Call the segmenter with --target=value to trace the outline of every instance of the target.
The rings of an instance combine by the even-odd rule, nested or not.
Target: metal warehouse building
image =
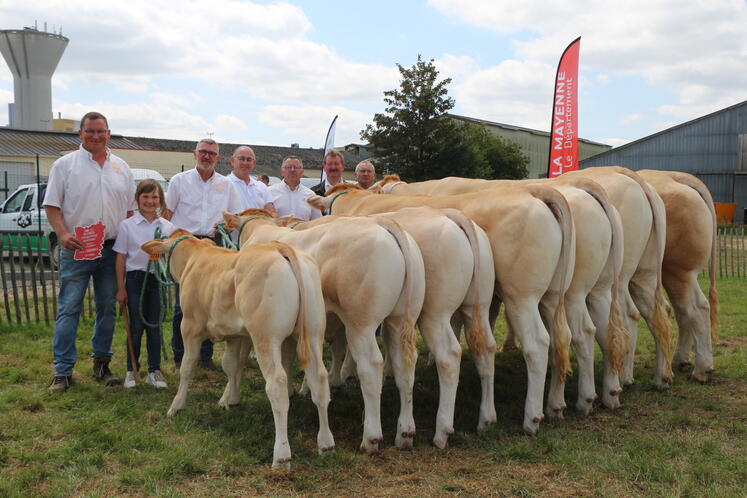
[[[448,114],[453,118],[461,121],[475,123],[485,127],[490,133],[503,139],[515,142],[521,147],[522,151],[529,159],[528,170],[528,178],[546,178],[548,167],[550,136],[549,132],[463,116]],[[611,149],[610,145],[579,138],[578,142],[579,148],[579,159],[585,159]]]
[[[735,105],[659,132],[581,161],[580,167],[619,165],[633,170],[650,169],[684,171],[699,177],[709,188],[716,203],[736,203],[735,219],[742,222],[747,202],[747,101]]]

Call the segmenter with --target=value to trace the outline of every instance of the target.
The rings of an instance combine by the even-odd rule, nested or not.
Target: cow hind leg
[[[231,338],[226,340],[226,349],[223,355],[221,364],[223,369],[226,374],[228,381],[223,394],[218,403],[223,408],[228,409],[229,407],[238,405],[240,397],[240,384],[243,362],[241,354],[243,348],[242,343],[247,339],[243,338]]]
[[[594,288],[587,298],[588,311],[595,328],[594,336],[602,352],[603,366],[602,395],[602,405],[609,409],[619,409],[621,388],[619,375],[613,367],[613,360],[608,340],[609,334],[610,313],[612,298],[609,286],[603,289]]]
[[[578,365],[578,394],[576,404],[577,411],[584,415],[588,415],[593,407],[593,403],[597,397],[595,388],[594,377],[594,338],[596,330],[587,308],[585,301],[582,296],[566,294],[566,307],[569,326],[572,333],[572,345]]]
[[[654,339],[656,350],[656,370],[654,376],[654,384],[660,388],[666,388],[673,382],[673,376],[671,368],[671,353],[670,346],[672,326],[667,315],[661,288],[657,288],[655,272],[638,272],[633,278],[629,286],[632,298],[639,311],[646,321]]]
[[[673,305],[679,331],[678,343],[672,363],[672,367],[682,369],[689,366],[689,354],[694,340],[695,343],[695,367],[692,373],[692,378],[700,382],[706,382],[713,369],[712,344],[710,330],[710,306],[697,281],[697,272],[688,272],[677,275],[665,273],[664,284]]]
[[[472,306],[465,306],[458,312],[462,317],[466,330],[472,330],[473,320],[481,320],[485,338],[485,346],[483,350],[479,351],[470,350],[476,368],[481,381],[481,402],[477,430],[482,431],[497,421],[494,398],[495,361],[496,343],[487,313],[481,312],[480,316],[472,316],[473,312]]]
[[[555,360],[555,354],[550,354],[549,356],[551,371],[551,377],[546,406],[545,413],[548,418],[563,419],[563,413],[566,408],[564,393],[565,383],[561,381],[558,366]],[[546,329],[549,333],[550,341],[549,347],[551,352],[557,347],[552,339],[553,335],[551,332],[557,307],[557,294],[548,293],[541,299],[539,310]],[[569,345],[572,341],[568,340]]]
[[[404,321],[398,317],[391,317],[385,321],[384,329],[388,332],[388,340],[384,342],[387,346],[387,359],[391,365],[392,371],[400,396],[400,413],[398,417],[397,429],[395,439],[395,445],[400,449],[412,449],[415,435],[415,424],[413,412],[413,392],[416,357],[409,363],[399,342],[399,331],[405,326]]]
[[[435,446],[442,449],[446,446],[449,435],[454,432],[453,422],[455,407],[455,403],[460,371],[461,346],[451,327],[449,317],[440,317],[434,314],[421,312],[418,322],[419,329],[436,365],[439,381],[439,404],[437,412],[435,434],[433,440]]]
[[[363,438],[360,448],[367,453],[372,453],[377,451],[382,438],[380,406],[383,378],[383,359],[375,338],[375,331],[371,329],[358,329],[346,325],[348,346],[355,360],[363,398],[365,410]]]
[[[506,299],[506,316],[522,345],[522,351],[526,364],[528,378],[523,427],[525,432],[530,435],[536,435],[540,424],[544,417],[542,410],[545,379],[547,369],[550,338],[538,312],[538,300],[527,300],[512,302]]]
[[[167,413],[169,417],[173,416],[185,406],[189,384],[198,358],[200,346],[204,338],[197,335],[198,331],[201,327],[186,319],[181,322],[181,329],[184,346],[184,353],[180,369],[180,377],[179,386],[177,392]]]
[[[270,402],[273,414],[275,429],[275,438],[272,467],[290,469],[291,452],[287,434],[287,425],[289,402],[286,373],[282,365],[281,344],[269,342],[267,338],[261,343],[253,336],[253,340],[258,364],[265,380],[265,390]]]
[[[334,450],[335,444],[333,436],[329,427],[328,416],[328,407],[330,400],[330,391],[328,373],[323,362],[323,356],[321,344],[321,340],[310,340],[311,350],[311,356],[305,369],[305,377],[311,396],[313,402],[317,408],[319,423],[319,429],[317,437],[318,452],[321,454]]]

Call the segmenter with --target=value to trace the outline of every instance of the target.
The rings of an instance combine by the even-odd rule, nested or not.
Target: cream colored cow
[[[327,338],[332,341],[333,359],[331,385],[341,385],[340,368],[347,343],[355,360],[365,407],[364,427],[361,449],[369,453],[377,450],[382,437],[380,406],[384,362],[375,337],[376,328],[382,322],[394,337],[389,352],[400,397],[400,410],[395,441],[399,448],[412,448],[415,431],[412,393],[417,352],[415,324],[423,304],[425,289],[423,261],[418,246],[395,221],[384,219],[350,218],[300,231],[277,226],[268,211],[250,209],[240,216],[223,212],[228,228],[237,228],[242,249],[256,243],[277,240],[303,250],[315,257],[319,265],[322,289],[328,318]],[[344,324],[344,334],[334,326],[338,319]]]
[[[568,200],[576,230],[576,261],[570,286],[565,296],[566,311],[579,370],[579,382],[576,409],[587,415],[596,396],[594,378],[594,337],[600,345],[604,361],[603,404],[609,408],[616,408],[619,404],[620,385],[619,380],[627,348],[628,334],[624,327],[618,303],[611,297],[617,294],[618,278],[622,263],[623,236],[619,215],[609,202],[605,192],[600,185],[586,178],[564,176],[553,180],[485,180],[453,177],[409,184],[401,181],[397,175],[389,175],[377,184],[383,192],[401,194],[452,195],[493,189],[502,186],[533,184],[539,183],[552,185]],[[547,416],[554,416],[550,407],[563,403],[564,384],[553,374],[548,397]],[[513,342],[510,335],[505,343],[508,348]]]
[[[439,448],[445,447],[449,434],[453,433],[453,421],[461,358],[461,347],[450,326],[451,317],[458,312],[466,325],[468,342],[481,382],[481,400],[477,430],[482,430],[496,421],[494,398],[494,357],[496,346],[489,320],[489,310],[494,288],[494,269],[489,241],[485,233],[462,213],[453,209],[438,210],[427,207],[403,208],[395,213],[386,213],[372,216],[394,219],[414,239],[421,251],[425,268],[425,297],[417,325],[435,361],[440,384],[439,405],[433,442]],[[336,223],[344,217],[333,215],[298,224],[295,230],[304,230],[326,223]],[[346,356],[345,367],[353,364]],[[343,379],[347,376],[343,368]]]
[[[630,347],[625,362],[625,372],[621,380],[625,386],[634,383],[633,367],[638,322],[642,314],[646,321],[655,341],[657,362],[654,377],[654,384],[662,388],[667,387],[673,380],[671,365],[671,343],[672,327],[667,314],[667,306],[661,286],[662,280],[661,268],[666,236],[666,215],[664,205],[656,191],[634,172],[624,168],[611,166],[590,168],[564,174],[581,176],[592,179],[601,185],[620,214],[623,226],[624,248],[624,257],[620,280],[620,303],[630,336]]]
[[[662,267],[662,280],[674,309],[679,329],[678,345],[672,364],[673,368],[685,369],[689,367],[689,353],[695,341],[695,366],[691,377],[705,383],[713,370],[712,343],[715,339],[719,304],[715,281],[716,261],[716,212],[711,195],[704,183],[693,175],[672,171],[641,170],[637,172],[644,180],[653,186],[664,202],[666,213],[666,242]],[[710,258],[709,272],[710,286],[708,299],[703,295],[697,280],[698,275],[708,264]]]
[[[527,364],[528,384],[523,427],[526,432],[535,434],[543,417],[543,392],[548,360],[548,348],[552,340],[553,349],[552,360],[553,367],[558,369],[561,381],[570,370],[568,351],[570,336],[563,303],[565,290],[570,282],[575,250],[575,234],[567,202],[555,189],[538,186],[497,189],[491,198],[482,193],[440,197],[420,196],[376,195],[349,185],[338,185],[329,190],[326,198],[314,196],[307,200],[311,205],[335,214],[371,214],[395,211],[404,207],[426,206],[459,209],[485,231],[489,239],[494,259],[496,292],[506,304],[507,320],[522,342],[524,358]],[[551,336],[545,327],[539,309],[542,300],[542,313],[552,314]],[[546,292],[555,278],[561,292],[548,298]],[[557,406],[557,410],[562,412],[563,406]]]
[[[289,406],[287,365],[283,364],[283,350],[291,350],[296,341],[299,361],[306,374],[319,417],[318,447],[320,453],[334,448],[334,440],[328,425],[327,409],[330,398],[327,372],[322,359],[322,348],[325,319],[319,274],[315,261],[308,255],[279,242],[245,247],[244,251],[238,252],[216,247],[211,241],[199,240],[182,230],[176,230],[167,241],[155,240],[144,243],[142,249],[151,254],[166,255],[170,274],[180,285],[180,298],[184,314],[181,330],[184,341],[184,356],[181,364],[179,389],[167,414],[172,416],[185,406],[188,388],[197,359],[201,343],[206,339],[227,342],[222,364],[229,381],[219,402],[224,408],[238,404],[241,375],[244,358],[240,356],[241,342],[247,335],[251,337],[261,371],[266,381],[266,391],[272,407],[275,426],[273,467],[290,467],[291,452],[287,436],[287,418]]]

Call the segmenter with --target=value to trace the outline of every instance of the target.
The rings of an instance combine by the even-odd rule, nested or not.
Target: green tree
[[[450,176],[458,176],[480,178],[521,178],[526,176],[528,160],[516,144],[510,143],[492,135],[481,126],[456,120],[447,114],[454,106],[454,100],[448,96],[447,87],[451,79],[438,80],[438,73],[432,60],[424,61],[419,55],[416,64],[408,69],[397,63],[401,75],[400,88],[384,92],[385,112],[374,114],[373,125],[369,124],[361,133],[361,138],[369,143],[380,170],[395,172],[408,181],[419,181]]]

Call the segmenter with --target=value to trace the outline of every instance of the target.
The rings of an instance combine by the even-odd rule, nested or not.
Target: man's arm
[[[59,207],[48,205],[44,205],[44,207],[48,221],[57,236],[58,241],[61,246],[69,250],[77,250],[83,248],[83,244],[70,233],[65,225],[62,213]]]

